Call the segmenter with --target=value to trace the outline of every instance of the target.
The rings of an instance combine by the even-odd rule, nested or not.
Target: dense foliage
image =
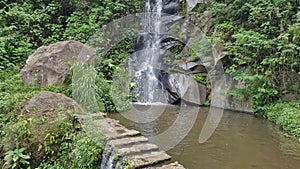
[[[133,2],[128,0],[104,0],[100,1],[88,0],[72,0],[68,1],[52,0],[13,0],[2,0],[0,4],[0,87],[1,94],[0,105],[0,133],[1,137],[0,154],[0,166],[7,168],[25,168],[30,167],[49,168],[97,168],[98,163],[100,158],[101,146],[96,144],[81,131],[80,127],[74,125],[62,119],[58,119],[56,125],[47,126],[47,123],[43,124],[50,129],[44,133],[36,134],[39,128],[32,123],[32,121],[40,122],[42,120],[38,115],[30,118],[22,116],[19,112],[26,102],[41,91],[50,91],[64,94],[71,97],[71,86],[59,87],[50,87],[40,88],[24,85],[19,76],[20,67],[24,65],[27,58],[36,48],[60,41],[73,39],[84,43],[100,28],[112,20],[131,13],[141,12],[144,0],[137,0]],[[98,71],[95,75],[96,79],[90,79],[96,83],[97,103],[101,111],[115,111],[112,101],[110,88],[111,82],[111,73],[113,68],[120,63],[121,59],[127,57],[128,49],[132,49],[132,43],[124,41],[119,45],[124,47],[126,43],[127,48],[120,52],[114,49],[109,52],[99,66]],[[32,140],[44,140],[43,144],[37,144]]]
[[[235,79],[245,82],[246,89],[238,91],[236,94],[242,97],[246,97],[251,96],[252,103],[256,112],[264,112],[266,103],[271,103],[279,99],[283,98],[282,96],[288,93],[296,95],[300,92],[299,76],[300,68],[300,14],[299,10],[300,6],[299,1],[295,0],[237,0],[217,1],[212,2],[210,6],[206,6],[207,10],[213,11],[215,16],[213,20],[215,32],[210,35],[216,39],[220,42],[224,44],[226,53],[232,62],[226,69],[227,72],[233,75]]]
[[[50,91],[64,94],[71,97],[71,86],[38,88],[24,85],[19,77],[20,67],[24,65],[26,59],[36,48],[60,41],[73,39],[84,43],[100,28],[112,20],[133,13],[141,12],[145,0],[70,0],[66,1],[58,0],[1,0],[0,5],[0,140],[0,165],[12,168],[26,168],[30,166],[41,168],[95,168],[100,157],[101,145],[97,145],[82,131],[81,127],[65,121],[65,119],[58,120],[52,127],[51,133],[42,133],[44,144],[32,146],[32,140],[38,139],[31,134],[36,132],[37,126],[33,127],[30,120],[19,113],[24,104],[40,91]],[[235,79],[243,81],[247,89],[232,91],[233,95],[250,99],[257,113],[269,119],[279,125],[285,131],[294,136],[300,137],[300,107],[298,103],[272,103],[285,100],[285,96],[291,94],[294,100],[299,100],[300,84],[300,22],[299,1],[295,0],[213,0],[209,3],[201,4],[193,11],[199,13],[210,11],[214,12],[213,29],[207,36],[224,44],[224,52],[231,62],[224,64],[227,72],[233,75]],[[119,66],[133,51],[132,47],[134,36],[120,41],[102,58],[98,61],[96,70],[92,69],[83,70],[81,66],[73,65],[72,70],[76,70],[82,78],[78,78],[78,83],[73,83],[75,89],[72,94],[80,104],[87,105],[94,105],[98,107],[86,107],[89,112],[102,111],[117,111],[112,99],[113,71],[123,71]],[[77,93],[82,89],[91,89],[84,92],[95,92],[96,100]],[[206,75],[197,74],[193,76],[199,83],[208,84]],[[129,98],[115,92],[123,101]],[[125,86],[122,81],[116,84],[121,88]],[[90,78],[83,77],[84,73],[90,73]],[[33,120],[40,120],[40,117],[36,116]]]
[[[83,43],[100,28],[110,21],[112,20],[131,13],[141,12],[143,0],[137,0],[133,2],[129,0],[104,0],[100,1],[90,0],[71,0],[67,1],[55,0],[4,0],[0,2],[0,70],[4,69],[12,65],[23,64],[29,55],[35,49],[41,46],[64,40],[69,40],[71,39],[79,41]]]
[[[70,119],[64,114],[69,111],[61,109],[59,112],[53,112],[54,117],[52,116],[47,117],[41,113],[35,112],[30,117],[20,114],[20,112],[25,103],[38,93],[42,91],[50,91],[58,93],[62,93],[68,96],[71,96],[71,86],[59,87],[49,87],[41,88],[30,86],[25,86],[19,77],[19,68],[15,67],[15,68],[0,72],[0,89],[1,93],[0,106],[0,166],[4,166],[10,168],[18,168],[37,167],[41,164],[40,168],[96,168],[101,157],[100,154],[102,148],[100,144],[96,144],[88,137],[87,137],[76,119]]]
[[[271,121],[275,123],[280,126],[283,130],[291,135],[298,137],[300,137],[300,103],[292,102],[283,102],[285,103],[280,103],[269,105],[268,109],[267,110],[266,117]]]

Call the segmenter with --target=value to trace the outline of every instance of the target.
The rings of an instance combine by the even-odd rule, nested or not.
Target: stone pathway
[[[109,167],[108,163],[106,168],[117,168],[118,164],[122,158],[122,164],[126,158],[127,167],[131,168],[142,169],[184,169],[184,167],[177,162],[171,163],[171,156],[165,152],[160,150],[158,146],[149,142],[147,138],[141,135],[141,133],[135,130],[131,130],[119,124],[119,122],[113,119],[107,118],[100,119],[93,117],[91,118],[95,119],[92,122],[95,127],[104,129],[104,133],[106,140],[106,150],[105,154],[107,161],[113,161],[110,163],[114,163],[114,166]],[[111,152],[107,151],[110,150]],[[115,157],[108,157],[113,156]]]

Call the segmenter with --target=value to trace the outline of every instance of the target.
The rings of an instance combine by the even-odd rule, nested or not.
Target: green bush
[[[72,114],[69,110],[59,109],[53,111],[49,110],[48,111],[42,110],[32,110],[27,114],[22,114],[18,116],[15,123],[11,123],[6,126],[4,130],[6,130],[5,137],[1,139],[1,143],[3,146],[4,151],[8,152],[16,150],[20,145],[20,147],[26,148],[25,154],[30,154],[31,159],[30,162],[31,167],[36,167],[40,163],[44,161],[55,161],[59,154],[59,150],[63,142],[69,142],[68,136],[75,132],[77,128],[78,124],[75,120]]]
[[[95,70],[93,66],[88,65],[82,65],[81,63],[77,62],[72,65],[71,69],[72,73],[72,97],[88,112],[93,113],[97,113],[99,110],[97,103],[96,88],[97,88],[96,83],[96,77],[97,75]]]
[[[0,89],[1,93],[0,102],[0,163],[2,166],[6,162],[7,165],[17,165],[17,168],[25,168],[29,166],[26,161],[30,162],[30,166],[36,167],[41,164],[40,168],[69,168],[89,168],[95,168],[100,159],[100,155],[102,147],[102,142],[95,144],[81,129],[80,125],[72,120],[70,121],[68,116],[65,113],[69,114],[68,111],[61,109],[52,113],[34,113],[34,115],[19,115],[22,107],[34,96],[41,91],[50,91],[64,94],[70,97],[71,93],[71,89],[70,86],[60,87],[50,87],[40,88],[29,86],[25,86],[20,79],[19,74],[20,70],[18,67],[14,67],[0,72]],[[103,85],[100,80],[100,86],[105,93],[110,91],[109,85]],[[13,161],[9,160],[12,155],[19,156]],[[27,159],[27,154],[31,158]],[[104,88],[108,90],[104,91]],[[20,150],[22,150],[20,155]]]
[[[194,74],[193,76],[196,81],[201,84],[206,85],[207,85],[207,76],[206,78],[207,75],[206,74],[198,73],[199,74]]]
[[[109,0],[96,1],[92,0],[71,0],[67,1],[55,0],[39,0],[35,1],[31,0],[19,0],[11,1],[5,0],[0,2],[0,71],[14,65],[23,65],[28,56],[38,47],[48,45],[55,42],[72,39],[84,43],[100,28],[114,19],[133,13],[141,12],[144,1],[142,0],[136,0],[133,2],[129,0],[122,1],[118,0],[113,1]]]
[[[297,0],[277,0],[267,1],[259,0],[221,1],[215,0],[209,8],[217,16],[213,19],[215,32],[211,33],[212,37],[218,39],[224,44],[225,52],[233,62],[230,66],[226,67],[226,71],[234,76],[234,78],[244,82],[246,87],[245,91],[239,90],[240,94],[251,98],[255,112],[262,112],[266,109],[265,105],[276,101],[287,91],[296,94],[299,90],[299,85],[294,85],[294,83],[298,83],[299,79],[297,73],[300,72],[299,43],[300,32],[298,31],[300,27],[299,16],[299,6]]]
[[[105,79],[110,80],[112,80],[114,72],[118,67],[123,66],[126,64],[129,57],[134,51],[133,49],[134,41],[134,37],[130,37],[132,38],[127,38],[123,39],[112,47],[109,51],[102,56],[99,56],[97,59],[97,68],[96,66],[97,71],[103,73]]]
[[[41,163],[38,169],[50,169],[54,168],[59,169],[70,169],[79,168],[90,169],[94,169],[99,167],[98,165],[101,159],[101,153],[103,149],[102,143],[96,143],[82,132],[78,132],[78,133],[70,135],[69,137],[71,141],[69,142],[64,142],[61,147],[59,151],[60,152],[60,156],[53,162],[49,162]]]
[[[271,121],[275,123],[280,126],[283,130],[284,131],[291,135],[298,137],[300,137],[300,103],[292,102],[288,102],[290,103],[278,103],[269,105],[267,111],[266,109],[266,114],[265,116]]]
[[[15,150],[11,150],[5,153],[5,159],[4,157],[5,163],[3,166],[5,168],[7,168],[8,167],[13,169],[18,168],[30,168],[29,166],[30,162],[28,161],[30,158],[30,156],[26,154],[23,154],[23,152],[27,149],[23,148],[18,148],[18,146]]]
[[[7,138],[7,136],[11,130],[8,130],[14,126],[24,124],[27,122],[18,118],[19,113],[27,101],[28,101],[38,93],[42,91],[50,91],[64,94],[70,96],[71,92],[70,87],[66,86],[67,87],[51,87],[51,86],[43,88],[38,88],[24,85],[19,76],[20,68],[18,67],[13,67],[4,71],[0,71],[0,141],[1,139],[0,148],[0,157],[4,157],[5,152],[3,148],[5,145],[4,138]],[[11,146],[9,150],[5,151],[14,151],[18,144],[14,138],[11,143],[16,143]],[[0,160],[0,164],[4,161]],[[27,135],[24,133],[20,135]],[[24,132],[26,131],[21,131]]]
[[[102,73],[97,71],[93,66],[89,65],[83,65],[80,63],[74,63],[71,68],[72,72],[72,96],[87,112],[92,113],[98,113],[99,111],[106,112],[115,112],[116,110],[115,106],[112,99],[112,90],[111,85],[112,81],[105,79]]]

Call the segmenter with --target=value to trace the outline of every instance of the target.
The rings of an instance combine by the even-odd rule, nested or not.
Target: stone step
[[[131,146],[135,144],[146,143],[148,142],[148,138],[147,138],[143,136],[139,136],[135,137],[127,137],[118,139],[110,140],[108,142],[109,145],[114,147],[121,148],[127,147]]]
[[[108,139],[106,140],[113,140],[120,139],[128,137],[132,137],[141,136],[141,133],[135,130],[124,130],[126,131],[122,130],[118,130],[117,132],[121,132],[121,134],[117,135],[112,135],[108,136]]]
[[[141,135],[141,133],[135,130],[131,130],[119,124],[117,120],[106,118],[105,119],[97,120],[93,121],[94,126],[100,127],[105,129],[104,133],[107,140],[111,140],[123,138],[128,137],[132,137],[136,136]]]
[[[124,156],[131,156],[139,154],[143,154],[154,151],[158,151],[159,150],[158,146],[150,143],[143,143],[141,144],[136,144],[129,147],[121,148],[116,150],[119,155]]]
[[[131,168],[140,169],[144,168],[145,169],[184,169],[184,167],[177,163],[172,163],[171,158],[167,153],[163,151],[159,151],[158,146],[149,142],[147,138],[141,135],[141,133],[135,130],[131,130],[119,124],[117,120],[107,118],[101,119],[97,116],[88,117],[84,116],[78,118],[81,118],[84,124],[83,124],[88,130],[90,135],[94,137],[105,136],[106,140],[106,144],[110,150],[114,152],[114,154],[119,156],[120,159],[128,159],[128,163]]]
[[[184,169],[186,168],[177,162],[175,162],[170,164],[169,164],[161,166],[162,167],[151,167],[147,169]]]
[[[163,163],[163,162],[171,160],[171,156],[170,156],[163,151],[153,151],[155,152],[150,152],[145,154],[139,155],[130,156],[128,157],[129,161],[129,166],[131,166],[135,168],[143,168],[148,166],[152,166],[156,164]]]

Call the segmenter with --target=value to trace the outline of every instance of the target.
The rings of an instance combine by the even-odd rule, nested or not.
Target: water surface
[[[167,152],[174,158],[189,169],[300,169],[300,143],[297,139],[287,138],[283,134],[276,126],[264,119],[258,118],[248,114],[239,113],[235,112],[225,111],[221,121],[218,127],[210,139],[203,144],[199,144],[198,139],[208,113],[209,108],[200,108],[195,124],[187,136],[176,146]],[[112,118],[120,120],[120,123],[129,128],[138,130],[144,135],[149,137],[154,136],[168,129],[176,119],[179,111],[179,107],[173,106],[164,107],[164,111],[159,118],[149,123],[135,123],[123,117],[122,115],[117,113],[108,115]],[[147,110],[151,106],[139,105],[137,108],[141,111]]]

